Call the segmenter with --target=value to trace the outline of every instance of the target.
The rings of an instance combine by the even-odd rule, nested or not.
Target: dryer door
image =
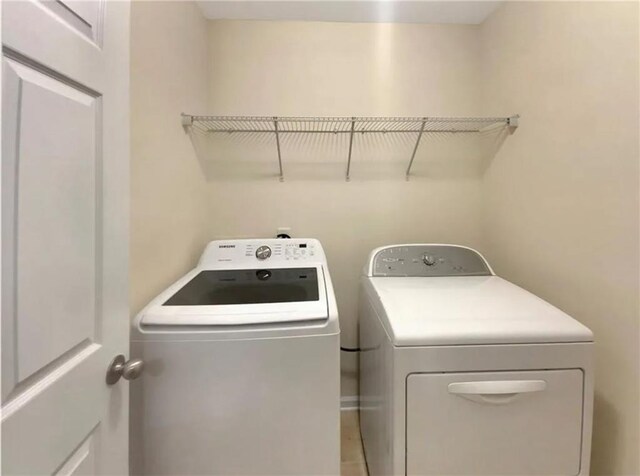
[[[577,475],[580,469],[582,423],[583,373],[578,369],[540,371],[454,373],[442,374],[411,374],[407,380],[407,475],[419,475],[472,474],[477,475]]]

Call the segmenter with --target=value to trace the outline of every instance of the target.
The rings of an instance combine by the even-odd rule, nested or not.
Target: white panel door
[[[2,176],[1,187],[2,233],[2,421],[2,474],[126,474],[128,470],[128,382],[123,380],[108,386],[105,374],[115,355],[129,353],[128,277],[128,160],[129,4],[125,2],[64,0],[2,1]]]

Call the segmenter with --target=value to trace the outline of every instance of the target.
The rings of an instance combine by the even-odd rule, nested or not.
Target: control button
[[[270,257],[271,255],[271,248],[267,246],[259,246],[255,253],[256,258],[260,260],[264,260]]]
[[[269,270],[258,270],[256,273],[257,278],[262,281],[267,280],[272,276],[272,272]]]
[[[435,263],[436,265],[436,260],[433,256],[426,254],[422,256],[422,259],[423,263],[428,266],[433,266]]]

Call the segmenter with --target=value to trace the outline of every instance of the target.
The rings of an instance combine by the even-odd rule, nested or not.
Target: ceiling
[[[360,0],[351,1],[319,0],[278,1],[272,0],[251,1],[247,0],[224,1],[211,0],[199,0],[198,3],[205,16],[210,19],[253,20],[286,20],[309,21],[350,22],[376,22],[470,24],[480,24],[504,1],[428,1],[380,0],[376,1]]]

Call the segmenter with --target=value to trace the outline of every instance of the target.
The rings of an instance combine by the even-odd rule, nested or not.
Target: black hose
[[[341,351],[348,352],[359,352],[362,350],[359,348],[350,348],[342,347],[341,345],[340,349]]]

